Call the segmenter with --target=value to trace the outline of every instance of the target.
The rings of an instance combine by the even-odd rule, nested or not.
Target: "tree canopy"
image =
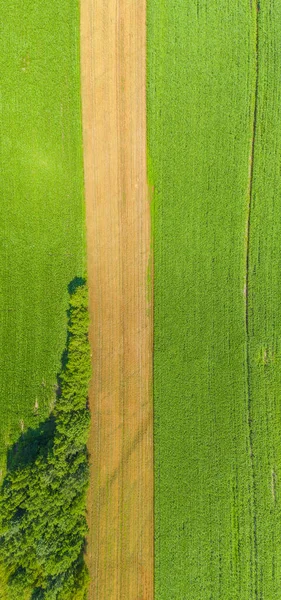
[[[85,600],[87,591],[88,575],[84,560],[85,538],[87,532],[86,515],[86,494],[89,476],[87,441],[90,418],[88,403],[88,388],[91,371],[88,335],[88,299],[87,286],[84,282],[75,288],[70,295],[67,343],[62,362],[62,369],[58,379],[58,393],[53,412],[45,423],[41,424],[38,430],[27,430],[9,453],[8,469],[0,493],[0,557],[7,573],[9,600]]]

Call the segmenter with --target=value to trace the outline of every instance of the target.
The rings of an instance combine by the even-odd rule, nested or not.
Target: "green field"
[[[17,438],[21,430],[35,424],[49,413],[55,396],[56,376],[60,369],[60,359],[66,343],[68,284],[77,276],[83,275],[85,268],[85,246],[80,92],[79,1],[42,1],[1,0],[0,66],[1,70],[0,99],[0,159],[1,163],[0,276],[0,338],[1,342],[0,367],[0,459],[4,466],[7,445]]]
[[[280,102],[281,90],[280,70],[281,66],[280,42],[281,36],[281,2],[279,0],[273,4],[263,2],[259,15],[259,47],[257,121],[254,158],[253,199],[251,215],[249,273],[249,339],[251,415],[253,422],[253,452],[255,496],[256,540],[257,548],[256,557],[257,573],[256,578],[257,598],[271,599],[280,598],[281,562],[281,349],[281,166],[281,134],[280,130],[281,108]]]
[[[281,192],[280,74],[281,3],[231,2],[224,0],[189,2],[148,0],[148,142],[150,183],[154,186],[153,222],[154,236],[154,286],[155,520],[155,600],[272,600],[280,597],[281,554],[280,478],[281,474]]]

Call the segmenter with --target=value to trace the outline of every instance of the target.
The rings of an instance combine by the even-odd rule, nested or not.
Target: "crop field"
[[[280,473],[281,463],[281,382],[280,219],[281,197],[280,164],[280,69],[281,3],[247,2],[230,3],[223,0],[188,2],[148,0],[148,129],[149,179],[154,188],[153,221],[154,251],[154,415],[155,483],[155,600],[229,600],[274,599],[280,597],[281,553]]]
[[[58,0],[0,0],[1,16],[0,57],[0,162],[1,166],[0,239],[0,600],[281,600],[281,32],[281,1],[249,0]]]
[[[0,149],[1,159],[0,280],[0,335],[1,343],[0,366],[0,460],[4,468],[6,448],[29,426],[33,426],[50,412],[56,392],[57,374],[61,369],[60,361],[66,342],[68,286],[73,279],[83,275],[85,268],[85,243],[80,76],[79,21],[79,1],[23,2],[19,0],[1,0],[1,28],[0,51],[1,76]]]
[[[257,110],[253,176],[253,197],[251,217],[249,264],[249,385],[251,404],[254,493],[254,509],[256,529],[256,598],[277,598],[280,594],[281,562],[281,500],[280,496],[281,456],[281,350],[280,346],[281,326],[281,299],[280,290],[281,256],[280,250],[281,222],[280,218],[281,204],[281,180],[280,176],[281,144],[280,124],[281,112],[280,102],[281,88],[280,76],[281,58],[279,43],[281,32],[281,3],[277,2],[273,7],[265,3],[261,7],[259,14]]]

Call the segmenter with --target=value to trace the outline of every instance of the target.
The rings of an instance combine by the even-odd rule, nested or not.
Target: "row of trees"
[[[70,298],[68,333],[67,345],[59,378],[59,390],[53,414],[38,430],[26,432],[15,446],[11,455],[10,466],[0,491],[0,558],[5,567],[8,582],[9,600],[85,600],[87,591],[88,575],[84,560],[85,538],[87,531],[86,516],[86,493],[89,476],[88,455],[86,445],[89,429],[88,388],[91,371],[88,335],[88,297],[86,284],[84,282],[76,287]]]

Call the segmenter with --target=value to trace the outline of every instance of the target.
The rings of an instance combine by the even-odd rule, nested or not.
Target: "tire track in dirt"
[[[152,308],[149,304],[147,276],[150,251],[150,219],[149,198],[146,177],[146,0],[111,0],[107,3],[102,0],[81,0],[81,47],[84,151],[88,252],[88,271],[91,323],[90,337],[93,357],[93,378],[90,394],[92,421],[89,447],[91,455],[91,481],[88,505],[89,534],[87,556],[91,578],[89,600],[153,600],[153,434],[152,377]]]

